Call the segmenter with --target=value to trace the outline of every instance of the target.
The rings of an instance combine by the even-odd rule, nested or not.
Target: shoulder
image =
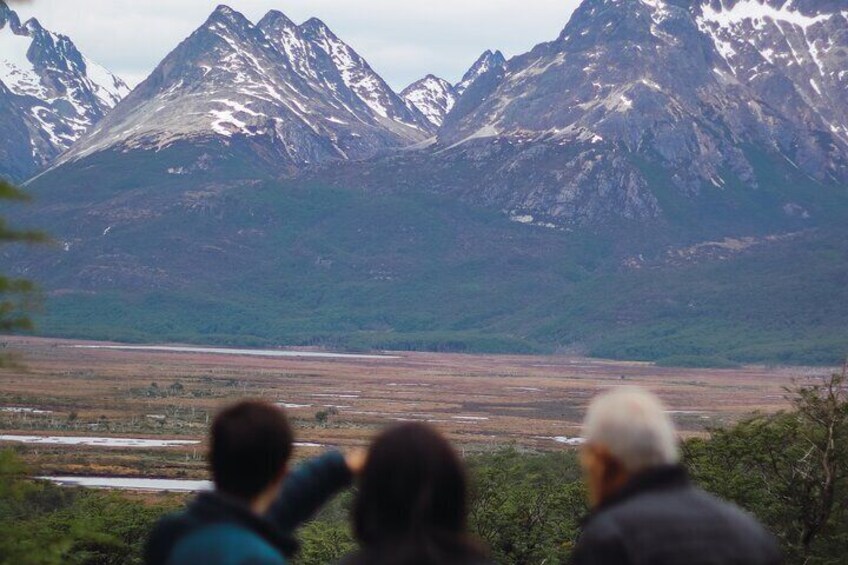
[[[700,496],[711,502],[715,511],[730,528],[754,542],[758,542],[762,547],[776,553],[779,552],[777,540],[753,515],[734,504],[720,499],[706,492],[699,489]]]
[[[579,538],[572,557],[572,565],[601,565],[615,563],[621,565],[625,565],[630,562],[622,534],[614,516],[607,512],[591,517],[585,525]]]
[[[688,527],[695,523],[703,525],[709,522],[715,529],[728,528],[749,534],[758,534],[767,535],[763,527],[750,515],[733,504],[720,499],[693,485],[688,485],[680,488],[668,489],[642,493],[602,511],[596,516],[597,528],[606,533],[617,529],[625,532],[635,529],[655,528],[659,526],[676,527]]]
[[[759,531],[763,529],[753,516],[736,505],[730,502],[721,499],[705,491],[698,489],[698,495],[703,499],[711,503],[716,512],[721,514],[728,520],[734,522],[740,527]]]
[[[659,549],[668,548],[669,539],[683,540],[675,546],[682,551],[727,551],[731,551],[738,556],[748,556],[743,560],[748,563],[765,563],[778,562],[780,553],[776,540],[755,518],[734,505],[709,494],[701,489],[691,485],[687,487],[643,493],[602,511],[590,520],[578,545],[607,551],[611,547],[620,553],[635,556],[654,555]],[[614,562],[609,556],[602,562]]]
[[[243,564],[260,565],[283,565],[287,562],[278,550],[256,533],[233,524],[215,524],[201,527],[192,532],[174,546],[167,563],[171,564],[194,563],[205,563],[211,565],[238,565]]]

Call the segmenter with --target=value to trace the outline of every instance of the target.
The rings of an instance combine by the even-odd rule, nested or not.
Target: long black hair
[[[464,467],[459,457],[446,439],[430,426],[417,423],[409,423],[394,427],[381,434],[372,445],[362,477],[354,508],[354,530],[362,549],[361,553],[349,559],[346,563],[408,565],[482,563],[486,561],[486,553],[467,533],[468,483]]]

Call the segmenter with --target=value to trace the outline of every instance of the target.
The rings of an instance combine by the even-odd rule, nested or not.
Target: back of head
[[[355,533],[363,548],[362,558],[353,562],[406,564],[455,563],[474,561],[483,555],[466,535],[467,495],[467,480],[462,462],[448,442],[435,429],[422,424],[410,423],[391,428],[376,439],[369,452],[354,510]]]
[[[211,432],[210,463],[215,486],[219,492],[248,501],[259,495],[282,476],[292,451],[293,433],[284,413],[279,407],[268,403],[256,401],[245,401],[224,409],[215,419]]]
[[[676,464],[679,460],[679,449],[673,424],[659,399],[651,393],[636,387],[620,387],[596,397],[591,403],[584,424],[584,434],[588,444],[603,447],[631,474],[660,466]]]

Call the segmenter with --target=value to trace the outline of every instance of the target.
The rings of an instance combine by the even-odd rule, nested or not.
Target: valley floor
[[[346,447],[366,444],[380,428],[398,421],[427,421],[439,427],[465,452],[484,451],[505,445],[537,450],[557,450],[579,443],[580,423],[589,399],[604,388],[626,384],[644,386],[660,393],[684,435],[702,434],[708,428],[732,423],[754,412],[773,412],[787,407],[783,389],[794,381],[803,382],[828,374],[825,368],[747,366],[728,370],[663,368],[650,364],[559,356],[471,355],[405,352],[371,356],[327,356],[317,351],[250,351],[164,347],[139,349],[115,344],[34,338],[3,338],[7,349],[18,354],[21,367],[0,371],[0,446],[17,446],[38,474],[186,479],[206,479],[203,443],[209,421],[219,407],[240,398],[261,398],[283,405],[296,425],[299,457],[333,446]]]

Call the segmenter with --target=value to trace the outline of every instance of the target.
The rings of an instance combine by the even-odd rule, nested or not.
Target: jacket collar
[[[677,488],[688,486],[690,482],[686,469],[681,465],[670,465],[655,468],[636,474],[616,493],[597,507],[591,515],[595,515],[609,508],[620,504],[634,497],[647,492]]]
[[[256,515],[245,503],[217,492],[207,492],[199,495],[188,509],[188,514],[201,523],[214,523],[223,522],[234,523],[259,535],[279,551],[286,557],[290,558],[298,551],[298,544],[294,538],[280,531],[266,518]]]

